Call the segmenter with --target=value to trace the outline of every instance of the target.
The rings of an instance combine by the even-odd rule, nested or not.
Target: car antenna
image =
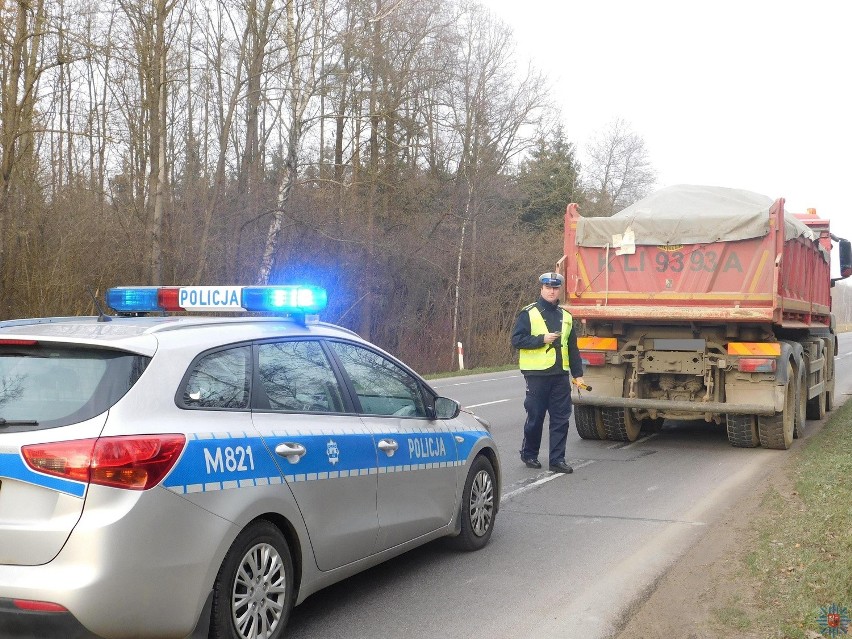
[[[112,318],[110,316],[106,315],[100,302],[93,292],[90,287],[87,286],[86,289],[90,296],[98,312],[98,322],[105,322],[112,321]]]

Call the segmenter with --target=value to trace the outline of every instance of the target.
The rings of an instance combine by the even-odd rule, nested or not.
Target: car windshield
[[[71,424],[89,419],[107,410],[133,386],[147,365],[149,358],[131,353],[95,348],[36,344],[24,346],[0,346],[0,429],[4,432],[49,428]]]

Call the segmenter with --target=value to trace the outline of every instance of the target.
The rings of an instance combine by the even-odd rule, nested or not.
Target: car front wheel
[[[492,534],[497,510],[496,497],[496,476],[491,462],[484,456],[479,456],[473,462],[465,484],[461,507],[461,531],[459,535],[451,540],[452,545],[461,550],[473,551],[483,548],[488,542]]]
[[[293,563],[287,542],[280,530],[269,522],[260,520],[250,525],[242,531],[230,548],[218,573],[214,587],[210,639],[281,639],[294,602]]]

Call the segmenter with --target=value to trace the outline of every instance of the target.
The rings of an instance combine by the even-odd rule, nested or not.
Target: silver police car
[[[319,589],[438,537],[449,536],[462,550],[482,549],[492,534],[500,496],[500,459],[485,423],[439,395],[405,365],[346,329],[311,319],[326,301],[321,288],[285,287],[153,287],[111,289],[106,297],[117,316],[30,319],[0,322],[0,638],[77,638],[196,637],[277,639],[283,636],[291,608]],[[277,311],[290,317],[167,315],[164,310]]]

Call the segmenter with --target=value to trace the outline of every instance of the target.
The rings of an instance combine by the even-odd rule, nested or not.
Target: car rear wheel
[[[211,619],[210,639],[279,639],[283,636],[290,612],[294,604],[293,563],[287,542],[280,530],[268,521],[258,521],[245,528],[233,543],[224,560],[215,581]]]
[[[491,462],[484,456],[480,455],[473,462],[465,484],[461,507],[461,533],[456,537],[450,539],[451,545],[461,550],[474,551],[483,548],[488,542],[493,531],[496,513],[496,476]]]

